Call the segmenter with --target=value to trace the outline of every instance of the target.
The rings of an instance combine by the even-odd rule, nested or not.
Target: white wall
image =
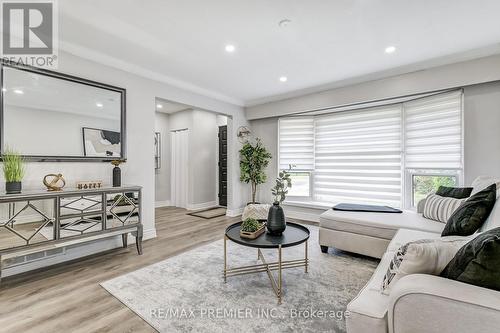
[[[158,206],[168,206],[170,203],[170,137],[169,115],[161,112],[155,112],[155,131],[160,133],[161,141],[161,165],[160,169],[155,170],[155,201]]]
[[[216,191],[217,185],[215,175],[217,160],[216,144],[218,140],[218,135],[217,116],[215,113],[199,110],[193,110],[193,130],[190,134],[191,156],[190,168],[192,168],[192,199],[190,208],[196,209],[208,206],[212,206],[217,204]]]
[[[278,134],[278,118],[268,118],[250,121],[251,127],[252,135],[261,139],[263,144],[271,154],[272,158],[266,171],[267,178],[267,182],[258,186],[257,191],[257,202],[270,203],[273,201],[273,197],[271,193],[271,189],[275,183],[274,179],[277,177],[278,163],[278,144],[277,140]]]
[[[488,175],[500,177],[500,82],[483,84],[466,87],[464,91],[464,106],[465,112],[464,116],[465,130],[464,154],[465,160],[465,183],[470,184],[478,175]]]
[[[107,66],[61,51],[59,55],[59,71],[65,73],[125,88],[127,92],[127,163],[122,165],[123,184],[134,184],[143,186],[143,218],[145,238],[155,237],[156,233],[154,219],[154,193],[155,189],[154,162],[155,97],[159,97],[207,110],[212,110],[232,116],[232,121],[230,135],[235,138],[237,127],[247,124],[241,107],[233,105],[177,88],[161,82],[155,81],[126,72],[116,68]],[[27,168],[27,173],[23,183],[24,189],[43,189],[42,180],[44,174],[58,172],[63,174],[69,184],[74,184],[77,180],[86,179],[102,179],[105,183],[110,184],[112,165],[107,163],[74,162],[70,163],[46,162],[42,163],[28,163]],[[229,152],[231,163],[231,175],[229,187],[231,200],[229,204],[231,211],[239,211],[247,201],[245,187],[238,181],[239,173],[236,159],[231,157],[237,156],[237,146],[232,145]],[[87,255],[102,248],[94,246],[82,246],[81,255]],[[4,180],[0,179],[0,191],[4,191]],[[115,239],[107,243],[114,242],[112,246],[119,246],[119,242]],[[5,271],[6,275],[13,274]],[[25,267],[26,271],[32,267]],[[66,260],[62,257],[60,261]]]

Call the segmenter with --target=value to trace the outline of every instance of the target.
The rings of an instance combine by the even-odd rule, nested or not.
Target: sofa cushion
[[[435,239],[421,239],[407,243],[402,246],[396,251],[385,275],[383,281],[381,288],[381,292],[388,294],[397,281],[406,275],[415,274],[424,274],[439,275],[446,266],[453,258],[460,248],[470,240],[470,237],[452,236]]]
[[[496,228],[480,234],[466,245],[462,247],[442,272],[440,276],[463,282],[500,291],[500,228]]]
[[[452,215],[449,219],[442,233],[442,236],[449,236],[453,235],[462,236],[472,235],[484,224],[491,212],[495,204],[497,191],[496,184],[492,184],[486,188],[476,193],[466,200]]]
[[[441,233],[445,224],[424,218],[422,215],[412,211],[404,211],[400,214],[391,214],[360,212],[349,212],[329,210],[320,215],[320,227],[335,230],[360,234],[391,240],[398,230],[402,228],[437,233]]]
[[[386,252],[394,254],[400,247],[409,242],[421,239],[437,239],[441,237],[439,233],[418,231],[407,229],[400,229],[396,234],[389,244],[387,248]]]
[[[389,250],[385,253],[370,280],[353,300],[348,304],[347,309],[351,314],[347,319],[347,328],[348,332],[387,332],[387,312],[389,301],[389,296],[380,292],[380,287],[390,262],[395,253]],[[439,233],[434,233],[410,230],[406,229],[399,229],[391,242],[392,246],[389,244],[389,249],[397,245],[396,249],[403,244],[420,239],[439,238]]]
[[[440,195],[434,194],[430,194],[426,199],[423,212],[423,217],[444,223],[446,223],[450,217],[454,212],[466,199],[458,199],[450,197],[444,197]]]
[[[500,179],[495,177],[487,176],[479,176],[472,182],[471,187],[473,187],[473,191],[472,191],[471,195],[473,195],[482,190],[486,188],[492,184],[500,182]]]
[[[445,197],[449,197],[459,199],[463,199],[468,198],[471,194],[474,188],[470,187],[452,187],[440,186],[436,192],[435,194],[441,196]]]

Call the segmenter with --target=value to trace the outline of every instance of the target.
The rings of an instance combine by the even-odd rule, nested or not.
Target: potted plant
[[[255,199],[257,187],[260,184],[265,183],[267,178],[265,172],[265,168],[267,167],[272,156],[263,145],[258,137],[253,144],[247,141],[240,150],[240,181],[251,184],[251,191],[252,199],[251,203],[256,203]]]
[[[292,187],[292,183],[289,172],[292,168],[291,164],[288,171],[284,170],[279,172],[279,175],[276,179],[276,184],[271,190],[274,197],[274,201],[273,206],[271,206],[268,213],[267,228],[268,232],[273,235],[281,235],[286,228],[286,222],[284,213],[283,209],[280,205],[285,199],[288,192],[288,188]]]
[[[240,232],[240,237],[250,239],[254,239],[261,235],[264,231],[265,229],[265,225],[256,219],[252,218],[247,218],[242,222]]]
[[[22,186],[21,182],[25,174],[25,162],[21,155],[14,151],[7,148],[2,155],[3,166],[3,170],[6,183],[6,193],[9,194],[21,193]]]

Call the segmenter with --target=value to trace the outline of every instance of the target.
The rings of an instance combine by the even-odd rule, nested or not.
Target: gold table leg
[[[305,273],[308,273],[308,241],[305,241]]]
[[[224,283],[228,282],[227,281],[227,236],[224,236]]]
[[[278,260],[278,304],[281,304],[282,300],[282,249],[281,245],[279,245],[278,252],[279,259]]]
[[[259,273],[266,272],[270,280],[272,288],[278,300],[278,305],[282,304],[283,288],[282,271],[283,269],[305,267],[305,272],[308,273],[308,251],[307,240],[305,243],[305,259],[285,260],[284,262],[282,254],[282,246],[278,245],[278,261],[268,263],[265,258],[260,248],[257,249],[257,259],[263,262],[260,264],[228,268],[227,263],[227,240],[230,239],[225,236],[224,239],[224,270],[223,274],[224,278],[224,282],[226,282],[228,277],[240,275]],[[272,271],[277,269],[277,280],[272,272]]]

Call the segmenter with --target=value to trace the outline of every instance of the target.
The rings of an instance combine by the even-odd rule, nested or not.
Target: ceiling
[[[146,1],[130,0],[59,0],[60,13],[59,28],[62,49],[111,64],[186,89],[235,104],[252,105],[300,93],[323,90],[328,86],[343,84],[355,78],[371,79],[492,54],[500,52],[500,0],[335,0],[210,0],[150,0]],[[225,51],[225,44],[234,44],[235,50],[232,54]],[[384,50],[389,46],[395,46],[397,51],[388,55]],[[286,27],[280,27],[278,23],[285,18],[291,21]],[[280,82],[280,76],[287,76],[287,82]]]

